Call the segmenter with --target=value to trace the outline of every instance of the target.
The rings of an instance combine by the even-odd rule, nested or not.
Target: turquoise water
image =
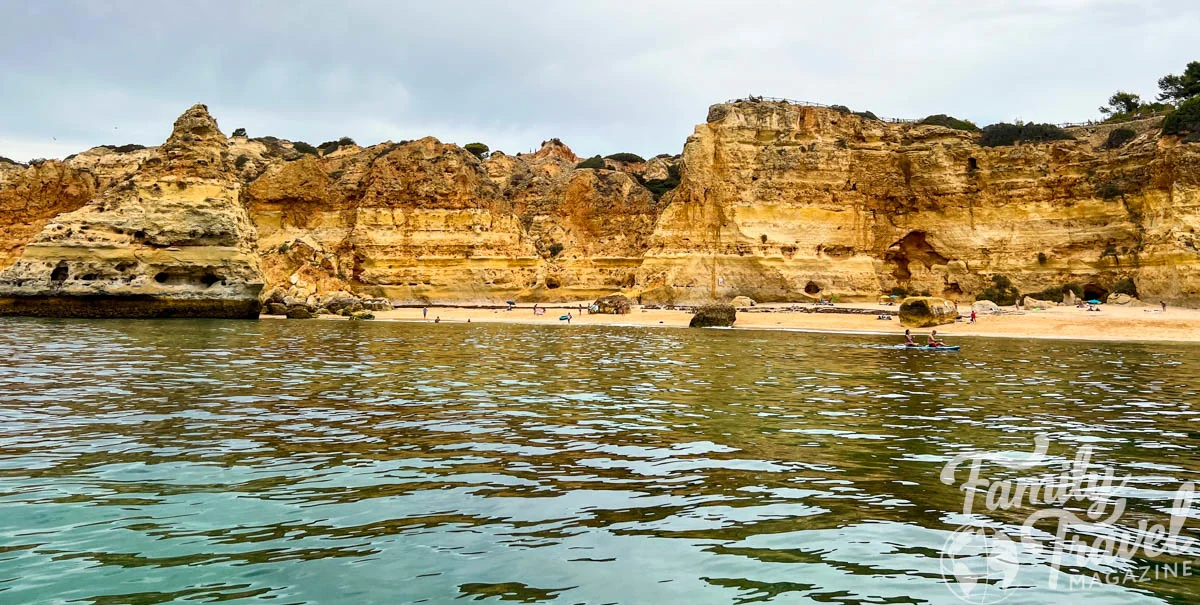
[[[622,603],[958,602],[940,572],[939,552],[962,518],[963,491],[937,479],[947,459],[966,450],[1030,452],[1035,434],[1049,434],[1053,452],[1069,459],[1084,443],[1095,448],[1094,459],[1130,477],[1125,524],[1162,517],[1177,486],[1200,477],[1195,404],[1200,403],[1200,347],[974,339],[959,353],[918,353],[887,348],[880,338],[748,331],[308,321],[87,321],[0,319],[0,603],[137,603],[233,601],[283,603],[527,602]],[[1022,554],[1020,580],[1003,592],[1007,603],[1087,600],[1091,603],[1184,602],[1200,600],[1200,579],[1184,577],[1075,589],[1049,588],[1046,558]],[[1075,575],[1137,567],[1135,561],[1065,569]],[[987,522],[1017,525],[1030,511],[998,511]]]

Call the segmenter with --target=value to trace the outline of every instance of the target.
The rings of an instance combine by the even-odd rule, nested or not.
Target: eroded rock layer
[[[479,156],[431,138],[361,147],[347,140],[314,148],[270,137],[226,139],[201,106],[184,114],[167,144],[157,148],[101,147],[61,161],[29,166],[0,164],[0,268],[0,294],[11,313],[17,298],[41,315],[58,306],[80,315],[94,297],[120,297],[131,309],[159,315],[174,304],[181,314],[250,315],[263,282],[278,295],[304,301],[343,291],[408,303],[583,300],[621,291],[643,301],[693,304],[745,295],[761,303],[826,298],[869,300],[898,288],[959,301],[972,300],[1001,274],[1025,294],[1074,282],[1098,299],[1125,279],[1146,299],[1200,305],[1200,146],[1159,134],[1154,120],[1131,124],[1139,135],[1116,150],[1103,145],[1109,126],[1073,130],[1076,140],[992,148],[980,147],[977,134],[935,126],[884,123],[829,109],[750,101],[715,105],[677,157],[656,157],[647,162],[606,160],[603,169],[577,168],[580,158],[555,138],[531,154]]]
[[[254,227],[240,197],[241,184],[229,166],[226,139],[204,106],[197,104],[179,118],[169,139],[142,160],[137,168],[79,208],[56,216],[40,230],[13,264],[0,273],[0,314],[106,317],[258,317],[259,293],[263,286]]]
[[[714,106],[684,147],[683,180],[660,219],[639,275],[644,300],[695,301],[746,295],[760,301],[795,300],[798,294],[867,299],[900,287],[960,300],[973,299],[996,274],[1006,275],[1024,293],[1075,281],[1100,293],[1126,277],[1134,280],[1142,297],[1192,304],[1200,303],[1200,259],[1196,229],[1200,220],[1200,145],[1181,145],[1175,137],[1160,137],[1151,123],[1135,124],[1140,136],[1119,150],[1101,149],[1107,127],[1074,132],[1078,140],[1010,147],[980,148],[975,134],[934,126],[885,123],[827,109],[777,103],[747,102]]]

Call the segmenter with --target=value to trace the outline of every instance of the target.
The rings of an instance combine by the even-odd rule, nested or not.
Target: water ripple
[[[326,322],[0,320],[0,603],[144,603],[230,600],[293,603],[444,602],[460,598],[530,602],[949,602],[939,570],[938,549],[962,520],[962,492],[937,480],[943,463],[966,449],[1028,453],[1034,434],[1048,433],[1067,461],[1072,447],[1090,445],[1098,461],[1132,477],[1117,495],[1129,499],[1132,519],[1159,519],[1180,482],[1198,480],[1200,461],[1193,452],[1200,372],[1194,346],[971,340],[959,355],[930,355],[891,348],[865,337],[719,331]],[[1132,586],[1101,586],[1087,594],[1095,602],[1188,601],[1200,597],[1200,582],[1177,578]],[[1067,598],[1030,579],[1013,601],[1042,602]],[[1048,573],[1044,560],[1021,560],[1037,579]],[[993,523],[1020,523],[1020,515],[995,514]]]

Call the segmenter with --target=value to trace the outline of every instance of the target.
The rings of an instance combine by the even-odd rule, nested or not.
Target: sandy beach
[[[1156,307],[1128,307],[1102,304],[1098,313],[1064,306],[1041,310],[1006,311],[999,315],[979,315],[976,323],[961,322],[937,327],[939,334],[948,340],[969,336],[1114,341],[1200,342],[1200,310],[1170,308],[1164,313]],[[567,327],[567,322],[558,318],[572,312],[571,326],[596,325],[659,327],[686,327],[691,317],[688,311],[635,308],[627,315],[578,314],[579,305],[586,309],[589,302],[551,304],[544,315],[535,315],[531,305],[521,305],[511,310],[497,309],[429,306],[425,317],[421,308],[402,308],[374,313],[377,320],[432,322],[438,317],[444,323],[484,322],[557,325]],[[897,318],[879,321],[874,314],[812,313],[783,310],[792,305],[764,305],[748,310],[740,310],[734,328],[844,333],[901,335],[904,330]],[[837,307],[887,311],[896,311],[894,306],[848,303]],[[928,333],[928,328],[913,331],[921,335]]]

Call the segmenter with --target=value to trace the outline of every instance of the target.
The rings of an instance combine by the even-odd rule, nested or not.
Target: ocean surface
[[[860,603],[1059,602],[1117,603],[1200,602],[1199,503],[1172,503],[1180,486],[1200,478],[1200,346],[960,338],[961,353],[897,351],[885,338],[753,331],[310,321],[95,321],[0,319],[0,604],[233,602],[374,604],[471,602],[640,603]],[[1054,556],[1054,526],[1042,524],[1044,550],[1026,544],[996,559],[990,546],[1012,536],[1037,506],[964,511],[966,463],[943,482],[942,470],[955,455],[985,452],[993,462],[1030,461],[1030,468],[989,467],[986,474],[1014,480],[1062,472],[1089,448],[1092,464],[1124,482],[1091,491],[1125,507],[1109,525],[1078,530],[1092,539],[1123,529],[1135,539],[1174,514],[1184,520],[1177,551],[1155,557]],[[956,542],[963,525],[993,531],[981,542]],[[1048,454],[1032,456],[1038,434],[1048,437]],[[1063,505],[1083,518],[1089,501]]]

